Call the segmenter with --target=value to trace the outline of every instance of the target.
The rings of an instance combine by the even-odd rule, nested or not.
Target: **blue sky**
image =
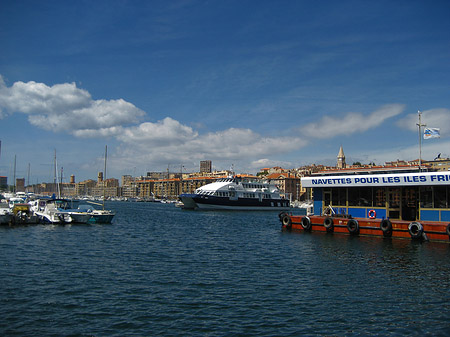
[[[423,141],[423,159],[430,160],[438,155],[450,158],[450,3],[446,1],[122,1],[18,1],[0,0],[0,138],[1,142],[0,175],[13,176],[14,157],[16,157],[16,177],[27,177],[30,170],[30,183],[53,180],[53,156],[56,149],[58,166],[64,168],[64,182],[73,173],[78,181],[95,177],[103,168],[104,148],[108,145],[108,176],[119,178],[124,174],[145,175],[148,170],[198,171],[200,160],[212,160],[215,170],[228,169],[233,165],[237,172],[257,173],[263,167],[279,166],[293,168],[312,163],[335,165],[339,147],[343,146],[348,162],[377,163],[399,159],[418,159],[417,111],[421,109],[424,124],[441,128],[441,138]]]

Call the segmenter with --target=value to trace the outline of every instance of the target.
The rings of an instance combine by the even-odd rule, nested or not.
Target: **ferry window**
[[[447,187],[445,186],[435,186],[434,189],[434,208],[447,208]]]
[[[401,189],[399,188],[389,188],[388,193],[388,199],[389,207],[392,208],[399,208],[400,206]]]
[[[348,191],[348,202],[349,206],[371,206],[372,204],[372,189],[370,188],[349,188]]]
[[[425,187],[421,187],[420,190],[420,207],[423,208],[432,208],[433,203],[432,202],[432,188],[431,186],[427,186]]]
[[[357,206],[358,204],[359,192],[357,188],[349,188],[348,191],[348,205],[351,206]]]
[[[385,188],[375,188],[374,191],[374,207],[385,207],[386,205],[386,192]]]
[[[346,206],[346,188],[336,188],[332,190],[332,205],[335,206]]]
[[[361,188],[360,191],[360,195],[359,202],[360,206],[372,206],[372,188]]]

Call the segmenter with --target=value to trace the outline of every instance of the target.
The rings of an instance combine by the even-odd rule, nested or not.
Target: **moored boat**
[[[95,224],[107,224],[111,223],[115,215],[115,212],[110,210],[100,209],[96,209],[91,205],[79,205],[78,210],[86,213],[89,214],[90,218],[89,217],[88,223]],[[98,203],[93,203],[96,204]]]
[[[436,241],[449,241],[450,235],[450,172],[424,172],[354,175],[345,175],[310,177],[302,178],[302,187],[313,188],[314,202],[314,214],[302,216],[285,213],[279,214],[283,229],[364,235]]]
[[[31,206],[29,203],[15,203],[12,209],[12,212],[13,216],[11,220],[11,224],[20,225],[36,224],[39,223],[39,217],[32,211]]]
[[[8,203],[0,203],[0,225],[6,225],[10,224],[13,215],[11,211]]]
[[[55,224],[62,224],[71,223],[73,220],[69,213],[57,209],[57,204],[54,199],[38,199],[31,202],[31,208],[35,215],[37,215],[42,223]]]
[[[90,212],[91,217],[90,218],[89,223],[106,224],[110,224],[116,213],[110,210],[97,210],[95,209]]]
[[[231,177],[218,179],[217,181],[198,188],[193,194],[186,193],[179,196],[183,204],[183,208],[188,209],[225,210],[288,210],[290,207],[290,201],[280,196],[280,192],[277,186],[266,181],[258,181],[236,176],[229,176]]]

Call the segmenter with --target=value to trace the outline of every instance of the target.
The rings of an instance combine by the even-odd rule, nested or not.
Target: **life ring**
[[[307,231],[311,230],[312,226],[312,224],[310,218],[308,216],[304,216],[303,218],[302,216],[301,224],[302,228],[306,231]]]
[[[372,219],[376,218],[376,211],[372,209],[368,211],[368,216],[371,220]]]
[[[380,224],[380,229],[382,230],[383,234],[383,236],[387,237],[391,237],[392,235],[392,224],[390,220],[388,219],[383,219]]]
[[[282,218],[282,222],[283,226],[287,227],[285,228],[290,228],[292,226],[292,222],[291,217],[287,214],[285,213]]]
[[[450,237],[450,222],[446,227],[446,231],[447,235],[449,235]]]
[[[347,228],[350,234],[355,235],[359,233],[359,225],[358,221],[354,219],[349,219],[347,223]]]
[[[422,238],[423,232],[423,225],[418,222],[411,222],[408,227],[408,230],[410,234],[412,239],[418,239]]]
[[[333,232],[334,230],[334,225],[333,218],[330,217],[326,217],[324,220],[323,224],[327,232]]]

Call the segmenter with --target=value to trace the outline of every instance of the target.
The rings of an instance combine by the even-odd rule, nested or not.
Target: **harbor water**
[[[409,240],[357,237],[336,234],[283,232],[276,212],[191,211],[178,209],[172,204],[111,202],[106,206],[117,213],[111,225],[41,225],[0,228],[1,267],[0,272],[0,335],[5,336],[354,336],[380,335],[450,336],[450,245],[446,243],[413,242]]]

